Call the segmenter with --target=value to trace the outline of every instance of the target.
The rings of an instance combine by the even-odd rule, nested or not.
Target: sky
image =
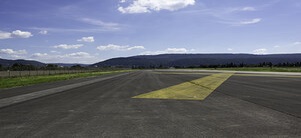
[[[76,63],[89,64],[117,57],[125,57],[137,55],[152,55],[170,53],[239,53],[262,54],[297,53],[301,53],[301,0],[295,0],[175,0],[0,0],[0,58],[9,59],[24,59],[35,60],[47,63]]]

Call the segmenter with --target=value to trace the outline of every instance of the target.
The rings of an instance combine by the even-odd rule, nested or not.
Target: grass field
[[[212,70],[223,70],[238,71],[254,71],[269,72],[301,72],[301,68],[299,67],[273,67],[274,68],[266,67],[239,67],[235,68],[219,68],[213,69],[215,68],[209,68]]]
[[[79,78],[86,77],[97,76],[107,74],[111,74],[124,72],[128,72],[131,70],[120,70],[116,71],[108,71],[90,72],[83,73],[67,74],[54,75],[44,76],[29,76],[25,77],[7,78],[0,78],[0,88],[8,88],[20,86],[24,86],[41,83],[57,81],[62,80],[66,80],[74,78]]]

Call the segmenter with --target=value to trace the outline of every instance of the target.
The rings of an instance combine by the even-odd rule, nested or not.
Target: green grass
[[[236,68],[216,68],[216,70],[223,70],[238,71],[254,71],[269,72],[301,72],[301,68],[299,67],[273,67],[274,68],[266,67],[238,67]],[[210,70],[215,70],[214,68],[210,68]]]
[[[20,86],[24,86],[36,84],[41,83],[58,81],[63,80],[67,80],[75,78],[80,78],[87,77],[98,76],[106,74],[112,74],[117,73],[128,72],[131,70],[120,70],[118,71],[109,71],[91,72],[84,73],[66,74],[55,75],[45,76],[29,76],[25,77],[7,78],[0,78],[0,88],[10,88]]]

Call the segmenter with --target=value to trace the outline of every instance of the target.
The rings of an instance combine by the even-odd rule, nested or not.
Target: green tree
[[[46,69],[50,70],[54,70],[58,68],[58,65],[54,64],[47,64],[46,67]]]
[[[75,65],[71,66],[71,69],[80,69],[84,68],[80,65]]]

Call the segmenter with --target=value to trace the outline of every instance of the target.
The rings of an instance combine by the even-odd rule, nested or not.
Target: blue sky
[[[123,57],[137,55],[148,55],[168,53],[241,53],[264,54],[289,53],[301,53],[301,0],[228,0],[224,1],[218,0],[63,0],[0,0],[0,58],[11,59],[29,59],[36,60],[48,63],[93,63],[116,57]]]

